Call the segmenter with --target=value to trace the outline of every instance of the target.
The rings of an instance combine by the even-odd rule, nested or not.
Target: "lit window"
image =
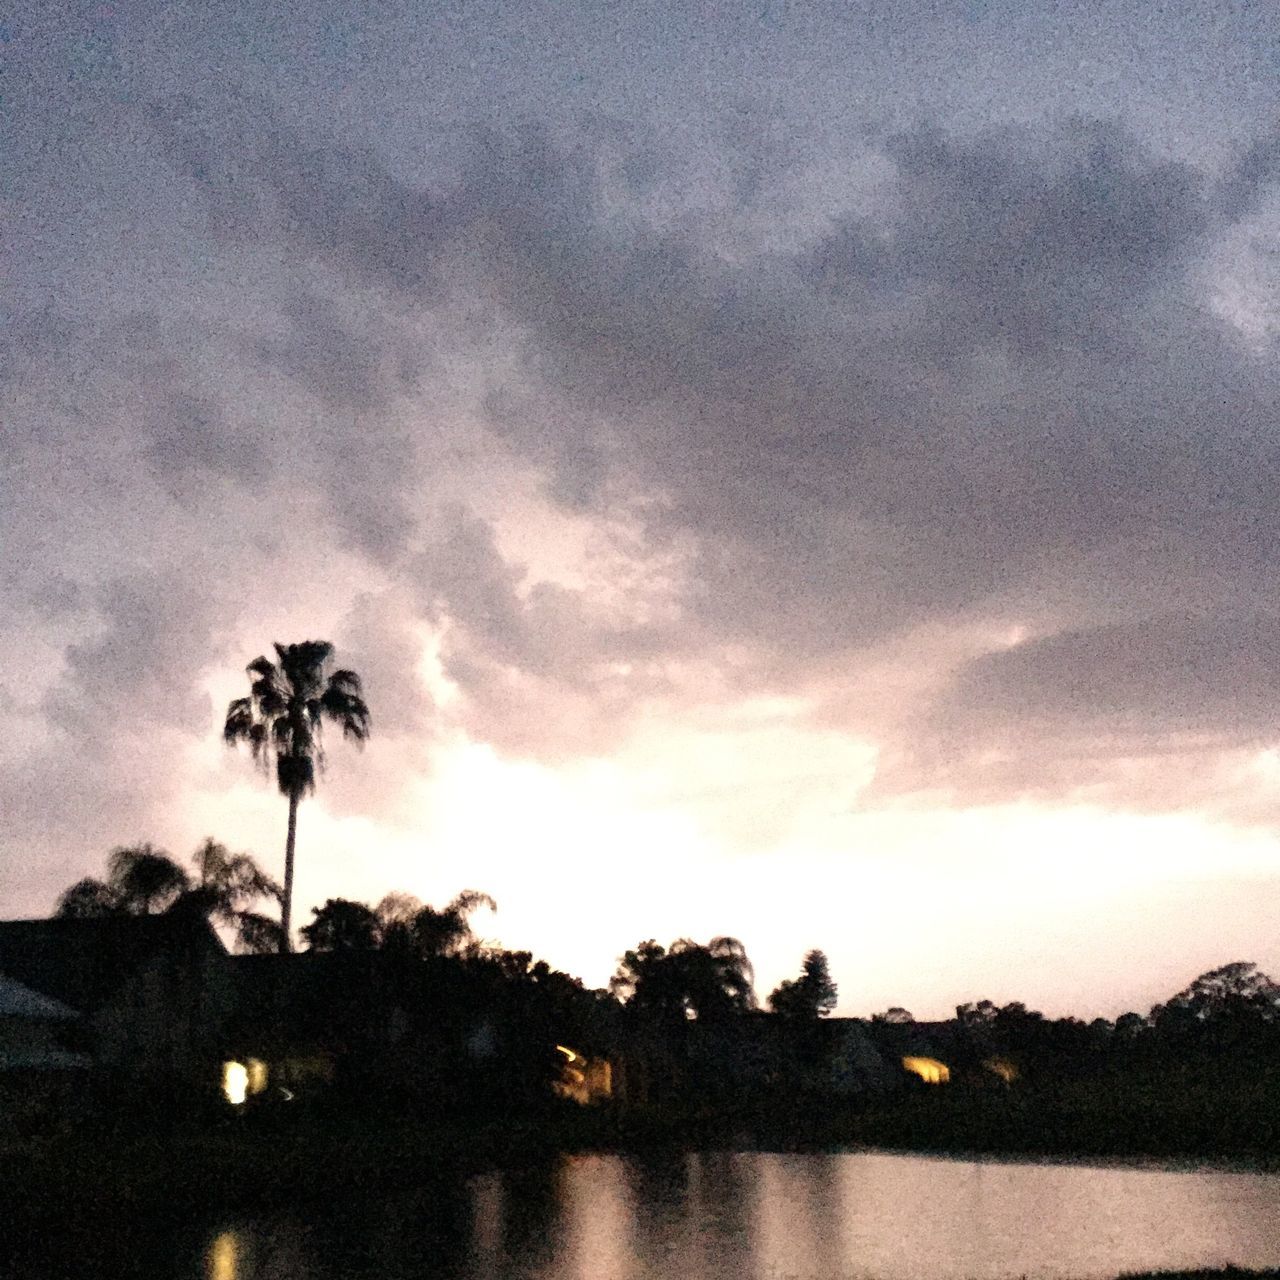
[[[901,1062],[904,1069],[917,1076],[926,1083],[933,1084],[947,1083],[950,1078],[950,1071],[946,1064],[932,1058],[918,1057],[904,1057]]]
[[[248,1071],[244,1064],[234,1061],[226,1061],[223,1066],[223,1092],[229,1102],[233,1105],[240,1105],[244,1103],[248,1089],[249,1077]]]
[[[268,1080],[268,1066],[264,1061],[254,1058],[249,1058],[246,1063],[247,1079],[247,1094],[256,1095],[261,1093],[267,1088]]]

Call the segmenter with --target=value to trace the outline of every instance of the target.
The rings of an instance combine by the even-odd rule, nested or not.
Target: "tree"
[[[794,980],[783,980],[769,997],[769,1004],[774,1012],[784,1017],[814,1019],[829,1015],[836,1005],[837,987],[830,976],[828,961],[823,951],[815,949],[806,953],[800,977]]]
[[[375,911],[363,903],[345,899],[330,898],[320,908],[313,908],[313,921],[301,930],[310,950],[318,952],[335,951],[371,951],[377,949],[380,942],[380,923]]]
[[[705,945],[678,938],[668,950],[650,939],[624,954],[610,983],[610,991],[637,1012],[680,1024],[687,1020],[714,1020],[747,1011],[756,1005],[751,964],[741,941],[722,935]]]
[[[233,930],[240,950],[253,955],[281,951],[279,923],[253,909],[258,900],[265,897],[279,903],[282,893],[280,886],[262,870],[251,856],[243,853],[231,854],[225,845],[207,837],[192,856],[196,872],[196,883],[187,895],[188,900],[203,904],[205,913],[217,923]]]
[[[465,889],[441,910],[428,905],[418,907],[407,919],[407,938],[409,949],[423,958],[456,957],[474,954],[481,946],[471,927],[470,916],[481,906],[496,912],[497,904],[487,893]],[[386,898],[379,908],[385,910]]]
[[[59,898],[55,914],[60,917],[80,919],[172,913],[193,913],[234,931],[240,950],[253,952],[267,949],[267,939],[274,933],[274,950],[278,950],[278,925],[251,909],[260,897],[279,897],[280,890],[248,854],[232,854],[218,842],[208,837],[193,855],[194,877],[167,853],[148,843],[114,848],[109,854],[107,879],[86,877],[68,888]]]
[[[955,1007],[956,1019],[966,1031],[980,1031],[993,1025],[1000,1011],[998,1006],[988,999],[984,999],[977,1002],[969,1002]]]
[[[190,877],[167,853],[146,842],[132,846],[119,846],[108,854],[108,872],[106,881],[87,876],[60,895],[55,915],[66,918],[90,918],[154,914],[171,907],[190,887]]]
[[[342,669],[326,673],[333,656],[333,646],[324,641],[306,641],[286,646],[276,644],[277,663],[261,655],[245,668],[250,679],[250,695],[230,701],[224,725],[224,740],[230,745],[247,742],[255,760],[267,769],[274,758],[278,788],[289,800],[284,883],[281,899],[281,925],[285,950],[292,947],[291,922],[297,815],[300,799],[314,791],[317,770],[323,767],[322,725],[325,719],[340,726],[344,737],[362,744],[370,733],[370,714],[362,695],[361,680],[354,671]]]
[[[1152,1019],[1158,1027],[1193,1026],[1234,1020],[1272,1022],[1280,1018],[1280,986],[1252,962],[1234,962],[1198,976],[1187,988],[1171,997],[1167,1004],[1152,1009]]]
[[[876,1024],[901,1025],[908,1025],[914,1023],[914,1016],[910,1011],[900,1006],[893,1006],[886,1010],[872,1015],[871,1021]]]

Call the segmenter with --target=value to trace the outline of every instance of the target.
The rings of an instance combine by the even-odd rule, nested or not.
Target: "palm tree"
[[[261,897],[281,902],[282,891],[279,885],[261,869],[249,854],[232,854],[224,844],[207,837],[193,855],[192,861],[197,873],[195,883],[186,895],[194,907],[219,924],[234,930],[239,949],[250,954],[276,953],[281,950],[279,922],[252,909]]]
[[[59,898],[56,915],[66,918],[92,918],[154,914],[169,909],[177,903],[190,888],[190,879],[185,871],[165,852],[147,842],[136,845],[116,847],[108,856],[108,875],[105,881],[90,877],[84,878],[66,890]]]
[[[442,909],[425,905],[411,895],[400,892],[389,893],[376,905],[375,914],[378,924],[379,945],[385,950],[415,955],[421,958],[475,958],[484,946],[474,933],[469,918],[480,907],[496,912],[497,904],[488,893],[468,889],[461,892]]]
[[[341,726],[344,737],[363,744],[370,732],[370,714],[363,699],[360,678],[355,672],[343,669],[325,673],[333,655],[333,646],[326,641],[307,641],[286,646],[275,644],[277,663],[261,655],[246,667],[250,680],[250,695],[229,702],[223,734],[227,744],[248,743],[254,757],[265,769],[274,757],[279,791],[289,798],[284,887],[281,902],[281,923],[286,951],[292,947],[291,920],[297,812],[299,801],[314,789],[317,767],[323,767],[322,725],[325,718]]]
[[[166,852],[148,843],[114,848],[109,854],[107,879],[87,877],[68,888],[58,899],[57,917],[82,919],[187,913],[197,915],[234,931],[239,950],[257,953],[279,950],[279,924],[251,909],[262,896],[279,900],[282,891],[248,854],[231,854],[224,845],[208,837],[193,854],[194,878]]]

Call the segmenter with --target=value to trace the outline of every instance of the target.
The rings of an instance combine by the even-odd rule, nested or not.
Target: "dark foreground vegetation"
[[[1238,1267],[1218,1267],[1205,1271],[1131,1271],[1120,1277],[1120,1280],[1276,1280],[1280,1275],[1280,1271],[1243,1271]]]
[[[1204,1269],[1192,1271],[1168,1272],[1127,1273],[1119,1280],[1277,1280],[1280,1276],[1280,1270],[1246,1270],[1233,1267],[1226,1267],[1219,1269]]]

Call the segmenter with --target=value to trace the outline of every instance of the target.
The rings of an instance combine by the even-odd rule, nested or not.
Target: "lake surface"
[[[83,1256],[76,1274],[185,1280],[397,1280],[434,1275],[466,1280],[703,1280],[958,1280],[962,1277],[1113,1277],[1122,1271],[1209,1266],[1280,1267],[1280,1174],[958,1160],[875,1153],[811,1154],[714,1153],[663,1158],[607,1155],[565,1156],[528,1171],[484,1175],[428,1192],[406,1187],[403,1198],[299,1215],[185,1224],[159,1236],[141,1235],[127,1258],[102,1259],[102,1272]]]

